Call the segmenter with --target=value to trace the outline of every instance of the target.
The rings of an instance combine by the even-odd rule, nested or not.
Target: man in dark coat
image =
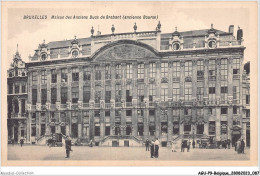
[[[65,143],[66,153],[66,157],[64,158],[69,158],[70,156],[70,151],[72,151],[71,148],[71,140],[66,140]]]
[[[154,142],[153,140],[150,144],[150,148],[151,158],[155,157],[154,156],[154,149],[155,145],[154,147]]]
[[[182,140],[181,145],[181,152],[184,152],[184,140]]]
[[[150,143],[151,142],[147,139],[145,143],[146,149],[146,151],[149,151]]]
[[[20,139],[20,142],[21,148],[24,142],[24,140],[22,139]]]
[[[230,149],[231,142],[229,138],[227,141],[228,149]]]
[[[192,143],[193,149],[195,148],[195,143],[194,139]]]
[[[245,143],[242,138],[241,143],[241,153],[244,153]]]
[[[154,154],[155,158],[158,158],[159,154],[159,147],[160,143],[158,139],[158,137],[154,143],[155,147],[155,148]]]

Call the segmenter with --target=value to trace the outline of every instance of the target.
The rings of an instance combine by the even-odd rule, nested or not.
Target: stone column
[[[203,116],[204,114],[204,121],[205,119],[206,123],[204,123],[204,133],[205,135],[209,135],[209,124],[208,117],[209,119],[208,114],[208,107],[204,107],[204,111]]]
[[[144,65],[144,100],[145,104],[144,115],[144,139],[149,138],[149,62],[145,62]]]
[[[67,102],[70,103],[71,103],[72,99],[71,101],[71,93],[72,87],[71,89],[72,78],[72,74],[71,67],[67,67],[68,74],[67,72],[68,76],[67,74],[68,78],[68,85],[67,83],[68,87]]]
[[[22,100],[20,99],[18,99],[19,112],[18,113],[18,118],[21,118],[21,114],[22,104]]]
[[[185,62],[184,60],[180,60],[180,99],[183,100],[184,100],[184,90],[185,86],[184,88],[185,74],[184,76],[185,72],[184,70]]]
[[[100,115],[100,135],[101,139],[103,139],[105,135],[105,110],[104,112],[105,104],[105,90],[106,92],[105,87],[105,64],[102,63],[101,66],[101,97],[100,104],[103,104],[104,106],[102,110],[101,108]]]
[[[91,82],[90,80],[91,85],[91,89],[90,104],[89,119],[90,117],[89,132],[89,138],[90,140],[94,138],[94,110],[95,100],[94,102],[95,95],[94,97],[95,93],[95,81],[94,83],[95,79],[95,65],[90,65],[91,73]]]
[[[168,141],[171,141],[172,140],[173,130],[173,117],[172,110],[173,112],[172,108],[168,108],[168,115],[167,113],[168,117]]]
[[[27,143],[31,143],[31,112],[28,113],[27,126]]]
[[[78,105],[80,108],[79,112],[78,129],[78,137],[81,138],[82,138],[83,126],[82,128],[83,120],[83,111],[81,110],[83,105],[83,75],[84,77],[83,72],[83,67],[81,66],[78,67],[79,71],[79,94]]]
[[[216,87],[215,89],[216,93],[216,100],[220,102],[221,100],[221,90],[220,92],[221,88],[221,70],[220,72],[221,68],[221,58],[217,58],[216,63],[216,85],[215,83]]]
[[[202,91],[204,91],[203,95],[204,93],[203,98],[204,100],[208,100],[209,96],[209,80],[208,78],[209,74],[208,76],[209,64],[209,59],[207,58],[205,59],[204,60],[204,90]]]
[[[233,100],[233,62],[233,58],[228,58],[228,71],[227,69],[228,73],[228,99],[229,99],[231,98]],[[228,101],[228,103],[230,103],[230,105],[228,108],[228,116],[227,114],[228,120],[227,124],[228,130],[227,128],[228,132],[228,138],[231,139],[232,139],[231,136],[231,131],[232,133],[231,129],[233,125],[233,106],[234,102],[232,101],[232,103],[229,102],[229,100]],[[239,124],[242,124],[242,121],[240,121],[241,123]],[[240,91],[242,91],[241,88]],[[241,120],[241,118],[238,119]],[[239,88],[241,87],[240,85]],[[240,112],[242,112],[241,110]]]
[[[126,126],[126,108],[125,110],[126,102],[126,63],[123,63],[121,64],[122,68],[122,84],[121,82],[122,88],[121,86],[122,92],[122,100],[121,98],[122,103],[121,118],[121,124],[122,126]],[[121,133],[124,135],[126,134],[125,127],[123,131],[123,128]]]
[[[132,104],[134,108],[133,107],[132,114],[132,134],[133,136],[137,136],[138,135],[137,130],[138,132],[137,120],[138,122],[137,111],[137,67],[138,67],[136,62],[135,61],[132,65],[133,71],[133,95]]]
[[[71,115],[70,111],[66,111],[65,114],[66,112],[66,136],[71,136]]]
[[[227,135],[228,139],[232,140],[230,139],[232,139],[231,136],[232,138],[231,134],[232,130],[231,131],[233,124],[233,106],[229,106],[228,108],[227,121]]]
[[[115,106],[115,65],[116,65],[115,63],[111,63],[111,105],[114,104]],[[112,108],[110,108],[110,135],[114,135],[114,132],[113,127],[115,124],[115,112],[114,107]]]
[[[216,107],[216,121],[215,119],[216,124],[215,122],[216,126],[215,125],[216,129],[216,141],[220,141],[221,134],[221,130],[220,127],[221,129],[220,119],[221,113],[220,115],[221,111],[220,113],[221,110],[220,107]]]
[[[180,136],[181,135],[185,134],[184,133],[184,123],[179,123]],[[185,119],[184,118],[184,108],[180,108],[180,119]],[[182,120],[180,120],[180,121],[181,121]]]
[[[45,135],[49,135],[50,133],[49,119],[51,111],[50,112],[51,104],[51,75],[52,77],[51,72],[51,70],[49,69],[46,70],[47,78],[47,99],[46,106],[50,108],[46,111],[45,115],[46,119],[45,117]]]
[[[45,129],[46,127],[45,135],[50,135],[50,130],[51,132],[49,124],[50,119],[49,121],[50,117],[50,113],[52,112],[48,111],[47,110],[46,114]]]
[[[155,113],[155,136],[156,138],[160,138],[161,128],[160,113],[161,115],[160,102],[160,92],[161,88],[160,90],[161,84],[161,63],[162,62],[158,61],[156,63],[156,96],[155,100],[156,98]]]
[[[56,101],[60,103],[61,101],[61,69],[59,68],[56,69],[57,77],[57,100]]]

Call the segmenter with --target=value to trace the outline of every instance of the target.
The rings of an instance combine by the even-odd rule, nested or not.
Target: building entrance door
[[[17,143],[18,141],[18,127],[15,126],[14,129],[14,142]]]
[[[128,141],[124,141],[124,147],[129,147],[129,141],[127,140]]]
[[[232,134],[232,146],[235,146],[235,144],[241,137],[241,132],[239,131],[233,131]]]

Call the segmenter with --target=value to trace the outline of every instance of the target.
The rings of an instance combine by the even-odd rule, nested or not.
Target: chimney
[[[232,33],[233,36],[234,32],[234,25],[230,25],[229,28],[229,33]]]
[[[243,36],[243,30],[239,28],[241,27],[238,26],[237,35],[237,40],[242,40]]]

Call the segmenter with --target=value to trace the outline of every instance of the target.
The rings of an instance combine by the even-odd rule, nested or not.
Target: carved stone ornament
[[[30,111],[31,111],[31,104],[27,104],[27,110]]]
[[[197,60],[195,59],[192,60],[193,65],[196,65],[197,64]]]
[[[185,82],[192,82],[192,78],[190,77],[185,77]]]
[[[183,67],[185,66],[185,61],[183,60],[180,61],[180,66]]]
[[[220,105],[220,98],[217,98],[216,100],[216,104],[219,105]]]
[[[195,99],[197,98],[193,99],[193,106],[197,106],[197,99]]]
[[[154,53],[147,49],[143,47],[131,44],[119,44],[121,45],[117,45],[105,50],[99,54],[96,58],[97,62],[99,60],[101,61],[108,60],[108,58],[112,60],[123,60],[131,58],[141,58],[152,57],[156,57],[156,55]]]
[[[128,85],[132,83],[132,79],[127,79],[126,81],[126,85],[127,83]]]
[[[120,85],[121,84],[121,80],[115,80],[116,85]]]
[[[125,108],[126,106],[126,101],[124,100],[121,101],[122,108]]]
[[[168,83],[168,78],[164,77],[165,78],[161,78],[161,83]]]
[[[50,103],[46,103],[46,110],[50,110],[51,106],[51,104]]]
[[[95,81],[95,86],[101,86],[101,81]]]
[[[149,83],[152,84],[155,82],[155,78],[149,78]]]
[[[83,105],[83,102],[82,101],[78,101],[78,108],[81,109],[82,109]]]
[[[105,101],[104,100],[100,100],[100,108],[103,109],[105,108]]]
[[[41,110],[41,103],[36,103],[36,110],[39,111]]]
[[[229,96],[231,97],[228,97],[228,104],[230,104],[230,106],[233,102],[233,96]]]
[[[113,100],[110,101],[111,107],[113,110],[115,107],[115,101]]]
[[[233,58],[228,58],[228,62],[231,66],[233,62]]]
[[[93,109],[94,107],[95,102],[94,101],[90,101],[89,104],[90,104],[90,108]]]
[[[71,109],[71,102],[66,102],[66,105],[67,109]]]
[[[60,102],[56,102],[56,110],[60,110]]]

